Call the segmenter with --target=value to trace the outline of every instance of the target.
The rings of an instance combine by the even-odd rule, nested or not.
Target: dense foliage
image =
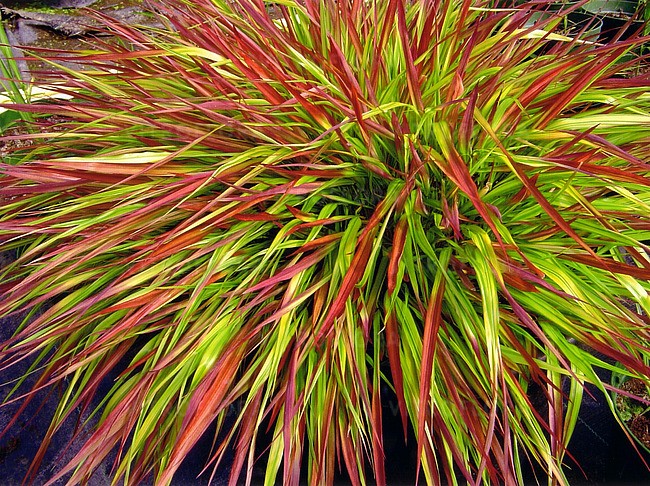
[[[59,473],[81,482],[113,451],[119,451],[113,475],[134,485],[151,473],[160,484],[168,484],[184,458],[211,425],[218,425],[212,465],[218,468],[229,443],[235,448],[232,483],[251,473],[252,463],[265,452],[267,485],[280,474],[286,484],[297,484],[302,473],[313,484],[330,484],[342,466],[355,484],[385,481],[382,408],[388,383],[398,400],[401,421],[415,433],[421,472],[431,485],[442,480],[514,484],[520,481],[522,456],[540,464],[553,481],[564,482],[563,462],[586,382],[607,389],[594,371],[620,361],[632,376],[648,376],[650,240],[650,80],[634,71],[636,38],[600,45],[582,41],[577,34],[548,34],[562,19],[550,16],[531,26],[529,4],[513,10],[474,0],[278,1],[272,16],[259,0],[172,0],[159,6],[166,27],[144,32],[105,20],[121,40],[78,55],[86,70],[55,69],[40,85],[59,94],[50,100],[13,107],[36,117],[32,148],[15,150],[0,166],[0,250],[19,252],[16,261],[0,271],[0,316],[31,308],[31,316],[1,348],[2,365],[30,358],[39,377],[27,400],[41,387],[59,385],[63,391],[47,440],[77,407],[91,403],[100,382],[121,365],[119,377],[98,408],[99,423],[75,459]],[[540,390],[548,407],[531,407],[530,387]],[[255,447],[268,426],[271,440],[267,451]],[[235,424],[223,421],[235,409]]]

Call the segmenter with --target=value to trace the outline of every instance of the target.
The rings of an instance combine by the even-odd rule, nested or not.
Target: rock
[[[71,7],[59,12],[46,9],[27,9],[22,3],[19,8],[10,7],[11,3],[5,1],[0,3],[3,18],[12,19],[17,28],[36,28],[47,29],[65,37],[79,37],[99,34],[104,30],[96,18],[84,11]],[[71,5],[78,4],[77,7],[86,4],[96,6],[101,13],[128,25],[144,25],[151,24],[151,19],[145,15],[140,0],[109,5],[97,4],[97,0],[59,0],[59,5]],[[31,45],[39,47],[37,43],[28,43],[22,45]],[[26,37],[16,34],[19,38]],[[32,38],[39,36],[28,36]]]
[[[63,9],[88,7],[98,2],[98,0],[3,0],[0,4],[10,9],[25,8],[42,8]]]
[[[94,37],[106,34],[97,18],[90,12],[77,7],[88,6],[106,16],[126,25],[161,27],[155,16],[146,14],[144,0],[0,0],[0,11],[5,22],[5,28],[10,44],[14,50],[14,57],[19,59],[31,53],[39,53],[41,49],[52,51],[74,51],[88,49],[88,42]],[[25,81],[33,77],[39,78],[41,72],[52,70],[51,65],[33,59],[29,61],[17,60]],[[78,63],[59,59],[60,63],[69,69],[83,69]],[[37,5],[44,8],[34,8]]]
[[[20,20],[19,24],[22,26],[37,27],[50,29],[64,36],[71,37],[76,37],[99,32],[98,22],[95,20],[82,15],[55,14],[29,11],[25,10],[10,10],[9,12],[14,15]]]

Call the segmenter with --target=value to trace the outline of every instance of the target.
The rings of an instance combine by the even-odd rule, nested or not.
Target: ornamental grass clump
[[[415,434],[419,473],[428,483],[521,484],[523,461],[540,465],[552,482],[566,483],[563,465],[586,383],[609,389],[596,372],[620,362],[629,376],[648,376],[650,257],[650,80],[638,74],[628,54],[641,42],[636,37],[602,46],[554,30],[564,12],[527,27],[533,4],[512,10],[476,0],[278,1],[272,16],[261,0],[172,0],[158,6],[165,26],[145,32],[103,19],[120,40],[77,55],[87,70],[76,72],[60,67],[38,82],[61,96],[12,108],[32,114],[39,129],[29,150],[15,150],[0,166],[0,249],[19,256],[0,272],[0,315],[30,314],[0,352],[3,367],[29,358],[35,385],[15,396],[30,401],[42,387],[61,389],[58,409],[31,472],[35,472],[52,436],[75,410],[91,405],[101,381],[118,374],[96,407],[97,424],[77,455],[55,477],[81,483],[114,452],[113,478],[133,485],[148,477],[168,485],[185,457],[208,430],[216,437],[207,470],[226,466],[220,461],[232,446],[231,485],[251,476],[254,463],[264,464],[267,484],[332,484],[340,469],[356,484],[385,483],[384,406],[389,390],[397,399],[400,421]],[[532,408],[530,389],[536,388],[546,406]]]

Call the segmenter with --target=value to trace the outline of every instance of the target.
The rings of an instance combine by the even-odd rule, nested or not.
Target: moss
[[[63,10],[50,7],[40,7],[31,6],[23,8],[19,10],[26,12],[33,12],[51,14],[61,14]]]

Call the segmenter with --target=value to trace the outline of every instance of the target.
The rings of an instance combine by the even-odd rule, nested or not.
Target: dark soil
[[[633,419],[629,422],[629,426],[630,430],[634,435],[638,439],[647,447],[650,447],[650,419],[646,416],[642,415],[638,415]]]
[[[629,393],[639,399],[618,393],[616,400],[616,405],[621,418],[630,431],[643,446],[650,450],[650,392],[645,383],[641,380],[632,378],[621,384],[621,390]]]

